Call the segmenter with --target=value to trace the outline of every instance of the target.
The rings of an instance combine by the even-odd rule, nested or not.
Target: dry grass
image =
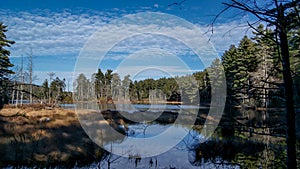
[[[71,167],[75,165],[75,163],[82,165],[88,164],[95,161],[99,161],[103,156],[105,152],[99,147],[91,141],[82,129],[74,111],[56,108],[52,110],[47,110],[42,107],[24,107],[18,108],[6,107],[0,111],[0,167],[11,166],[36,166],[43,167],[58,166]]]

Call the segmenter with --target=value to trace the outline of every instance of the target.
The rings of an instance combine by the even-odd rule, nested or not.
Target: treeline
[[[269,29],[265,29],[261,24],[254,33],[255,36],[251,39],[245,36],[240,42],[238,46],[233,45],[225,52],[221,58],[225,70],[227,85],[227,94],[228,92],[227,101],[228,105],[243,105],[265,107],[284,107],[284,87],[282,69],[280,62],[280,55],[275,39],[275,32]],[[299,101],[300,91],[300,60],[299,56],[300,52],[299,47],[300,28],[296,30],[291,30],[289,36],[289,40],[291,57],[290,57],[292,76],[294,84],[294,101],[299,107],[300,99]]]
[[[75,85],[75,92],[78,100],[92,100],[96,99],[103,102],[116,98],[122,101],[128,100],[139,102],[150,102],[151,98],[162,101],[172,101],[181,102],[184,96],[190,97],[183,99],[191,101],[195,95],[198,95],[201,103],[209,103],[211,98],[211,83],[208,71],[210,69],[218,69],[222,63],[226,75],[227,95],[227,106],[231,106],[262,107],[266,108],[275,107],[284,107],[284,94],[282,68],[278,51],[278,47],[274,39],[276,34],[270,29],[266,29],[261,25],[256,28],[257,30],[252,38],[246,36],[242,38],[237,46],[232,45],[228,50],[224,52],[220,59],[216,59],[211,66],[202,71],[194,73],[191,75],[172,77],[174,78],[147,79],[133,82],[128,74],[122,80],[118,74],[109,69],[104,72],[100,69],[88,79],[84,74],[80,74],[76,80]],[[295,103],[300,103],[299,96],[300,96],[299,41],[300,32],[298,28],[297,30],[291,30],[289,36],[292,70],[294,83],[294,95]],[[198,84],[192,84],[194,78]],[[193,91],[187,91],[183,89],[190,89]],[[196,85],[197,91],[194,90]]]
[[[15,79],[9,84],[12,85],[11,89],[11,94],[9,98],[11,104],[15,104],[16,106],[21,105],[25,103],[27,104],[40,103],[44,104],[57,105],[57,104],[62,102],[71,103],[73,102],[72,96],[72,92],[66,91],[66,81],[65,79],[61,79],[57,77],[53,79],[50,79],[50,84],[48,79],[45,79],[45,80],[42,85],[38,85],[26,83],[26,82],[23,83],[17,80],[18,78]],[[30,98],[33,98],[33,101],[30,100]],[[30,93],[31,89],[32,87],[32,93],[31,91]]]
[[[98,99],[98,101],[105,102],[112,100],[116,101],[127,102],[129,101],[134,102],[139,102],[148,103],[152,101],[159,102],[167,102],[165,101],[174,102],[180,102],[183,100],[188,100],[188,102],[195,101],[195,95],[197,95],[198,90],[195,90],[198,85],[192,83],[196,83],[195,78],[191,75],[184,76],[180,77],[168,78],[164,77],[156,80],[151,78],[143,80],[137,81],[131,81],[130,75],[126,75],[122,80],[118,73],[113,73],[113,71],[109,69],[104,72],[100,69],[98,69],[98,72],[93,74],[89,80],[83,73],[79,75],[75,82],[75,96],[77,100],[85,101]]]

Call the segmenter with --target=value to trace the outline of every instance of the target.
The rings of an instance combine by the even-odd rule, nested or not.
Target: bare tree
[[[17,96],[17,100],[19,99],[18,96],[20,90],[21,93],[20,103],[22,106],[23,102],[23,98],[24,94],[23,89],[24,79],[23,64],[23,57],[22,55],[21,61],[20,76],[20,84],[18,88]],[[18,100],[16,103],[16,107],[18,104]]]
[[[30,46],[30,52],[28,56],[29,61],[28,65],[29,77],[29,84],[30,96],[29,94],[30,100],[31,105],[33,102],[33,77],[34,79],[33,74],[33,56],[32,49]]]

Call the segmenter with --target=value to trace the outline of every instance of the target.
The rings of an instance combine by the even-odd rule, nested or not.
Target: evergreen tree
[[[13,74],[14,72],[9,68],[13,67],[13,65],[10,61],[9,59],[10,51],[4,48],[9,47],[16,42],[9,40],[7,40],[5,33],[6,31],[7,33],[7,26],[3,25],[2,21],[1,23],[0,21],[0,108],[2,108],[4,104],[8,102],[8,97],[9,95],[8,91],[9,79],[9,75]]]
[[[251,73],[256,72],[259,61],[257,53],[257,46],[252,40],[245,36],[240,42],[238,47],[232,46],[230,48],[227,52],[226,50],[222,57],[222,61],[225,71],[226,76],[228,93],[230,97],[230,102],[234,101],[238,101],[238,103],[245,103],[250,102],[251,98],[254,98],[253,81],[253,77]]]
[[[104,87],[104,85],[105,81],[103,71],[102,73],[101,69],[98,69],[98,72],[94,74],[93,75],[94,82],[95,88],[95,94],[98,99],[103,97]]]
[[[279,95],[283,93],[282,89],[283,83],[280,62],[279,55],[278,55],[276,42],[272,39],[275,34],[271,29],[264,29],[264,25],[259,25],[254,33],[255,37],[254,35],[253,41],[254,39],[257,44],[257,53],[261,62],[258,65],[258,70],[252,73],[253,78],[256,97],[255,98],[259,101],[258,105],[266,108],[273,105],[279,106],[278,97],[284,97]]]
[[[236,101],[235,95],[237,95],[237,91],[239,90],[235,90],[236,86],[234,83],[235,81],[235,75],[237,72],[238,67],[236,63],[237,61],[238,56],[237,53],[237,48],[233,45],[231,45],[229,49],[230,50],[225,51],[225,52],[222,56],[222,62],[225,72],[227,87],[227,105],[234,105],[234,104],[237,100]]]
[[[300,30],[299,26],[292,29],[290,30],[288,35],[289,35],[290,52],[291,56],[290,60],[291,64],[291,69],[293,77],[294,87],[293,86],[294,92],[294,100],[296,105],[299,106],[300,106]]]
[[[49,84],[47,79],[46,78],[42,85],[42,97],[45,101],[47,97],[48,99],[49,91]]]
[[[63,92],[65,88],[65,79],[61,80],[59,77],[55,77],[57,78],[55,79],[51,82],[50,86],[52,93],[51,92],[52,96],[52,97],[54,100],[54,104],[56,104],[59,102],[57,101],[62,101],[63,99]]]
[[[111,85],[113,76],[112,72],[114,71],[110,69],[109,69],[105,72],[104,77],[104,81],[105,79],[104,84],[104,92],[106,100],[107,101],[110,96],[111,98]]]

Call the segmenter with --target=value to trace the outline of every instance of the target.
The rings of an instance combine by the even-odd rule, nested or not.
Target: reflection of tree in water
[[[273,166],[278,166],[285,167],[285,151],[284,153],[285,147],[283,146],[272,144],[267,144],[260,142],[235,138],[236,139],[228,139],[220,140],[214,139],[200,144],[190,151],[190,155],[189,159],[192,164],[196,166],[200,166],[206,163],[210,163],[217,167],[231,167],[238,166],[248,168],[269,168]]]
[[[212,139],[202,143],[201,136],[198,131],[202,131],[203,127],[202,122],[206,119],[205,112],[198,116],[196,123],[197,124],[185,139],[170,152],[181,152],[189,151],[189,162],[196,167],[198,166],[233,168],[239,167],[244,168],[269,168],[275,166],[285,167],[285,143],[275,142],[275,140],[282,140],[282,139],[276,129],[282,126],[277,126],[277,121],[270,123],[268,127],[261,125],[261,123],[253,123],[250,125],[247,123],[251,117],[247,120],[239,119],[235,119],[235,123],[231,125],[226,123],[226,118],[222,119],[220,126],[216,131],[216,135],[220,135],[217,139]],[[134,136],[140,132],[146,137],[149,127],[155,125],[168,125],[174,122],[178,114],[174,112],[164,112],[152,123],[137,123],[129,120],[121,115],[125,114],[129,117],[134,116],[138,113],[142,113],[149,114],[149,112],[133,112],[135,113],[120,112],[106,108],[101,112],[103,116],[102,121],[111,126],[114,130],[121,125],[138,125],[137,127],[131,128],[137,132]],[[105,168],[109,168],[120,165],[125,163],[137,168],[143,166],[152,167],[157,166],[157,160],[150,158],[140,158],[134,154],[128,158],[128,163],[124,162],[127,160],[119,156],[108,154],[99,164]],[[102,136],[100,140],[104,141],[103,144],[108,144],[111,142],[121,142],[128,136],[116,137],[112,136],[109,131],[103,131],[97,134],[97,137]],[[99,131],[99,128],[93,125],[99,124],[99,119],[95,118],[95,114],[99,114],[99,111],[94,114],[92,113],[85,114],[83,119],[89,122],[86,127]],[[162,155],[154,157],[160,160],[160,166],[168,166],[163,160],[175,158],[175,156],[171,155],[169,157]],[[234,136],[225,134],[227,133],[222,130],[222,127],[227,126],[233,130]],[[184,112],[184,118],[188,118],[189,112]],[[275,123],[273,128],[270,128],[270,124],[272,124]],[[184,127],[188,127],[181,124],[176,124]],[[179,165],[182,163],[174,163]]]

